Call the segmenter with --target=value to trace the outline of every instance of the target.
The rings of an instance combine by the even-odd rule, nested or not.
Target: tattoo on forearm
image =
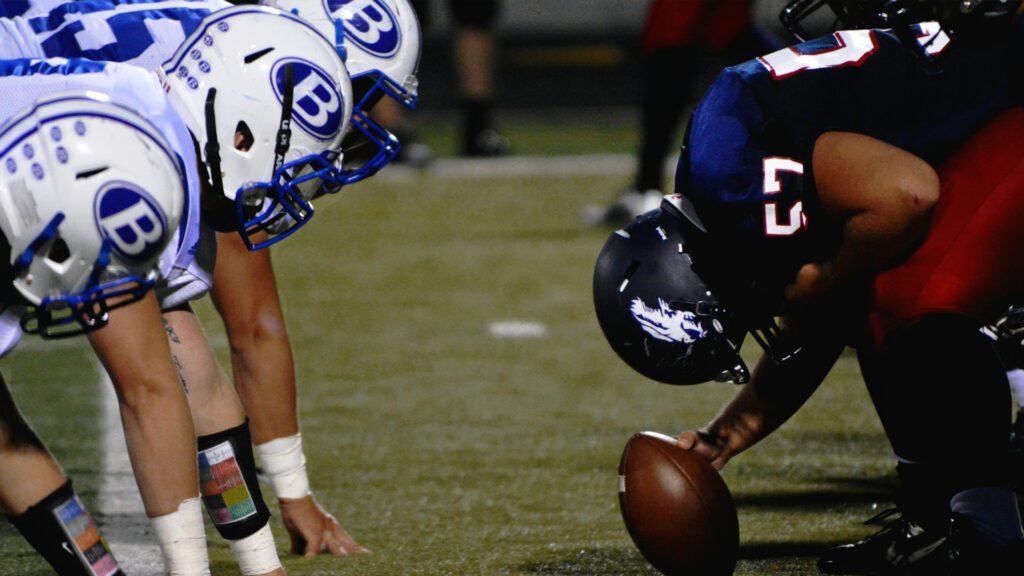
[[[167,321],[165,317],[163,320],[165,327],[165,331],[169,340],[176,344],[181,344],[180,337],[176,333],[171,325]]]
[[[185,393],[189,395],[189,389],[185,378],[183,374],[183,369],[180,361],[177,356],[172,354],[172,361],[173,363],[182,385]]]

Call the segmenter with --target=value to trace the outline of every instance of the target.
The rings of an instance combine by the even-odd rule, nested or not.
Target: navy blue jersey
[[[974,132],[1019,100],[1009,70],[1022,70],[1019,34],[972,44],[951,42],[941,32],[928,48],[938,54],[943,72],[930,74],[890,31],[860,30],[839,32],[725,69],[696,108],[688,134],[688,151],[676,174],[676,191],[691,199],[717,245],[762,281],[782,285],[791,281],[798,266],[834,254],[842,228],[822,211],[814,183],[811,156],[817,137],[828,130],[866,134],[908,151],[937,166]],[[933,37],[938,25],[924,24],[923,37]]]

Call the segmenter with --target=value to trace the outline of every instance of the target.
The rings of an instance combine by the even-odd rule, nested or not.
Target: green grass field
[[[312,484],[318,499],[373,556],[357,558],[283,558],[289,575],[656,575],[631,544],[618,512],[616,467],[623,445],[634,432],[649,429],[672,433],[703,424],[735,390],[724,383],[677,389],[645,380],[621,363],[603,340],[592,310],[590,284],[594,260],[610,230],[584,228],[578,217],[583,205],[609,201],[630,175],[512,175],[496,169],[490,177],[457,177],[436,169],[418,173],[396,170],[351,188],[317,215],[307,228],[273,250],[298,368],[301,416]],[[815,556],[826,547],[874,531],[859,523],[885,505],[893,483],[891,458],[852,356],[844,356],[829,380],[802,411],[768,440],[730,463],[723,473],[739,507],[741,547],[738,575],[816,574]],[[84,342],[50,349],[34,341],[0,363],[24,412],[65,466],[102,526],[108,521],[95,502],[100,481],[95,365]],[[628,116],[547,128],[534,121],[516,122],[509,132],[519,154],[631,152],[635,143]],[[0,524],[0,575],[39,576],[50,573],[9,524]],[[540,323],[546,329],[539,338],[492,338],[489,325],[507,321]],[[238,574],[225,544],[209,531],[214,575]],[[223,331],[208,301],[197,307],[226,367]],[[428,141],[441,151],[451,150],[450,130],[438,129]],[[287,542],[278,516],[272,524],[283,551]],[[748,341],[745,354],[752,361],[756,346]]]

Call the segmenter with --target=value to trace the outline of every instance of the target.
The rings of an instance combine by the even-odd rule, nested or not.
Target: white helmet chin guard
[[[160,255],[177,230],[184,209],[187,184],[183,164],[159,131],[139,114],[110,102],[108,96],[86,92],[47,97],[0,127],[0,229],[10,249],[11,281],[29,305],[21,320],[23,330],[50,338],[80,334],[105,326],[109,310],[141,299],[157,279]]]
[[[309,201],[316,195],[336,192],[341,185],[341,140],[348,130],[352,111],[352,86],[346,67],[334,46],[305,21],[270,7],[240,6],[217,11],[207,16],[159,71],[174,106],[197,139],[219,209],[213,212],[230,212],[230,222],[219,221],[206,204],[206,217],[219,229],[237,229],[250,249],[263,248],[291,234],[313,217],[313,208]],[[254,245],[252,235],[264,231],[277,235]]]
[[[261,4],[271,5],[295,14],[308,21],[345,54],[345,62],[351,76],[357,102],[354,111],[353,132],[345,140],[346,153],[369,146],[369,152],[359,151],[358,156],[367,160],[356,167],[350,152],[344,175],[345,183],[351,183],[370,177],[389,163],[398,152],[399,142],[390,132],[370,117],[369,112],[382,97],[391,97],[409,108],[415,108],[418,98],[418,82],[417,75],[421,46],[421,34],[418,17],[408,0],[261,0]]]

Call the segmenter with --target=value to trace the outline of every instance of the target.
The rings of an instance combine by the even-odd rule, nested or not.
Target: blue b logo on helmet
[[[335,82],[328,73],[310,62],[295,58],[286,58],[276,62],[271,72],[274,91],[279,101],[283,101],[285,74],[285,64],[291,64],[293,69],[293,118],[301,128],[315,137],[325,140],[329,140],[336,136],[342,127],[344,113],[343,98]]]
[[[324,0],[327,11],[335,17],[343,20],[345,37],[369,53],[382,58],[387,58],[395,55],[400,45],[401,38],[397,19],[383,0]]]
[[[111,240],[114,251],[123,258],[135,261],[144,261],[156,256],[163,246],[167,225],[166,218],[157,203],[142,189],[130,183],[122,181],[116,181],[105,184],[97,193],[94,203],[94,215],[100,235]]]

